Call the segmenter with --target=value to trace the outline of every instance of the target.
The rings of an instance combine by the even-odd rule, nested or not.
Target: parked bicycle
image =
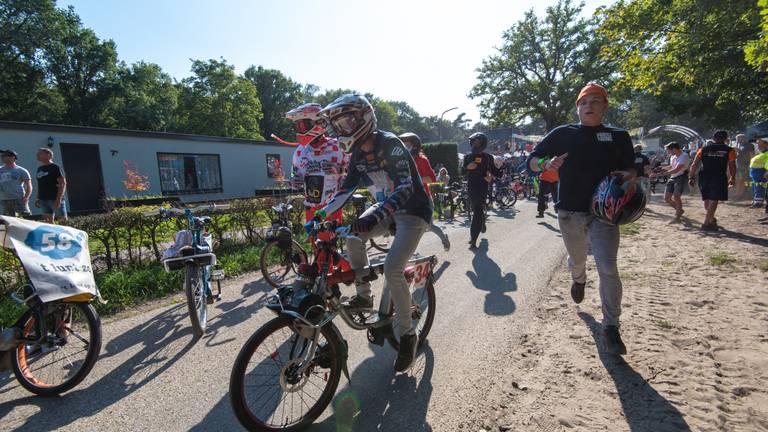
[[[308,261],[307,253],[301,245],[293,237],[293,229],[291,218],[293,207],[290,203],[284,202],[276,205],[271,208],[273,216],[271,226],[266,233],[265,238],[266,243],[261,252],[260,261],[260,268],[265,281],[275,288],[291,283],[295,277],[299,265]]]
[[[78,230],[6,217],[0,217],[0,246],[14,251],[14,255],[20,260],[27,282],[16,292],[9,294],[13,300],[26,308],[12,327],[3,330],[0,334],[0,367],[9,360],[14,374],[21,386],[35,394],[45,396],[54,396],[69,390],[81,382],[91,371],[100,353],[102,336],[100,319],[91,302],[100,296],[93,280],[86,233]],[[39,278],[40,273],[51,272],[52,260],[64,270],[55,270],[54,274]],[[24,239],[16,238],[16,247],[9,233],[12,229],[14,233],[27,232]],[[25,243],[33,253],[23,253],[15,249],[22,249]],[[37,254],[43,258],[37,263]]]
[[[210,212],[227,209],[229,205],[218,205],[213,204],[199,206],[192,208],[161,208],[154,211],[144,213],[145,216],[159,216],[165,218],[170,218],[176,216],[182,216],[186,219],[187,229],[176,232],[174,245],[165,252],[162,262],[166,272],[184,270],[184,290],[187,301],[188,311],[194,334],[199,337],[205,332],[207,325],[207,305],[221,299],[221,287],[220,282],[224,277],[224,271],[216,266],[216,256],[213,252],[214,246],[213,236],[208,232],[207,227],[211,220],[209,216],[194,216],[195,213],[206,211]],[[217,293],[213,294],[210,288],[210,282],[217,282]]]
[[[367,331],[369,342],[382,346],[385,340],[395,349],[399,348],[394,307],[387,291],[382,293],[378,311],[368,313],[348,311],[342,307],[340,284],[351,285],[359,277],[371,281],[383,273],[383,262],[354,272],[339,251],[338,236],[332,236],[330,240],[317,240],[314,263],[299,266],[299,275],[291,286],[280,287],[265,303],[265,307],[279,315],[254,333],[245,344],[238,355],[231,373],[229,391],[231,404],[240,423],[252,431],[295,431],[307,427],[323,412],[334,396],[342,371],[349,380],[347,365],[348,345],[333,321],[338,316],[353,329]],[[435,280],[433,272],[436,261],[434,256],[414,258],[405,272],[413,300],[410,312],[421,344],[426,340],[435,316]],[[332,221],[314,223],[314,233],[335,232],[336,223]]]
[[[491,202],[495,203],[498,207],[503,209],[513,207],[516,203],[518,198],[516,193],[512,186],[512,183],[509,178],[505,176],[503,178],[495,180],[491,186],[490,197]]]

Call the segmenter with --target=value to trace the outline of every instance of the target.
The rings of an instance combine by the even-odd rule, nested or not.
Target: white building
[[[71,212],[99,211],[102,207],[104,198],[130,197],[135,194],[122,184],[127,178],[125,164],[131,165],[140,175],[147,177],[149,188],[140,195],[174,196],[185,202],[212,200],[253,196],[256,189],[275,187],[276,165],[283,168],[284,175],[289,175],[293,147],[275,142],[170,133],[89,127],[0,121],[0,149],[14,149],[19,155],[17,164],[29,170],[36,188],[35,172],[38,165],[35,154],[40,147],[48,147],[54,152],[54,162],[62,166],[68,185],[65,199]],[[40,211],[31,206],[33,214]]]

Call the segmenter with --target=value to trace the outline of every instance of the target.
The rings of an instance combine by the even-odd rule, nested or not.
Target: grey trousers
[[[384,289],[389,291],[394,304],[398,319],[398,325],[400,336],[416,331],[412,326],[410,310],[412,303],[409,287],[404,275],[404,271],[408,261],[414,253],[423,234],[429,226],[426,221],[419,217],[405,214],[395,214],[396,233],[392,241],[384,263]],[[369,232],[347,240],[347,248],[351,269],[359,269],[369,265],[366,247],[366,242],[371,238],[383,235],[387,232],[392,221],[390,217],[382,221]],[[357,294],[364,297],[371,297],[371,287],[369,282],[356,282]],[[363,216],[374,210],[376,205],[366,210]]]
[[[620,240],[619,227],[606,224],[588,213],[559,210],[558,215],[559,226],[568,255],[568,263],[573,281],[580,283],[586,283],[586,261],[590,245],[595,260],[599,278],[599,294],[601,299],[603,318],[603,325],[619,325],[619,318],[621,313],[622,287],[617,266],[617,257]]]

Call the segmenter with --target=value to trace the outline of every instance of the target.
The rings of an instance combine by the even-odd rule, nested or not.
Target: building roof
[[[258,145],[277,146],[286,146],[276,141],[266,141],[238,138],[234,138],[166,132],[159,132],[109,128],[84,126],[51,124],[27,122],[5,121],[0,120],[0,129],[5,129],[39,131],[72,133],[100,135],[123,136],[145,138],[174,139],[179,140],[212,142],[246,144]]]

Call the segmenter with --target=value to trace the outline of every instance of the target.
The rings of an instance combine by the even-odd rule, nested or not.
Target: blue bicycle
[[[211,220],[209,216],[193,216],[196,212],[206,211],[210,212],[229,208],[229,205],[205,205],[192,208],[179,209],[175,208],[162,208],[144,214],[148,216],[159,216],[163,219],[181,215],[187,219],[187,229],[178,231],[175,236],[174,245],[165,251],[162,262],[167,272],[181,270],[185,271],[184,288],[190,318],[195,336],[199,337],[204,333],[207,325],[207,305],[221,299],[221,287],[220,282],[224,277],[223,270],[216,268],[216,256],[213,252],[214,244],[213,236],[208,232],[207,227]],[[217,294],[213,294],[210,287],[210,283],[215,281],[217,285]]]

